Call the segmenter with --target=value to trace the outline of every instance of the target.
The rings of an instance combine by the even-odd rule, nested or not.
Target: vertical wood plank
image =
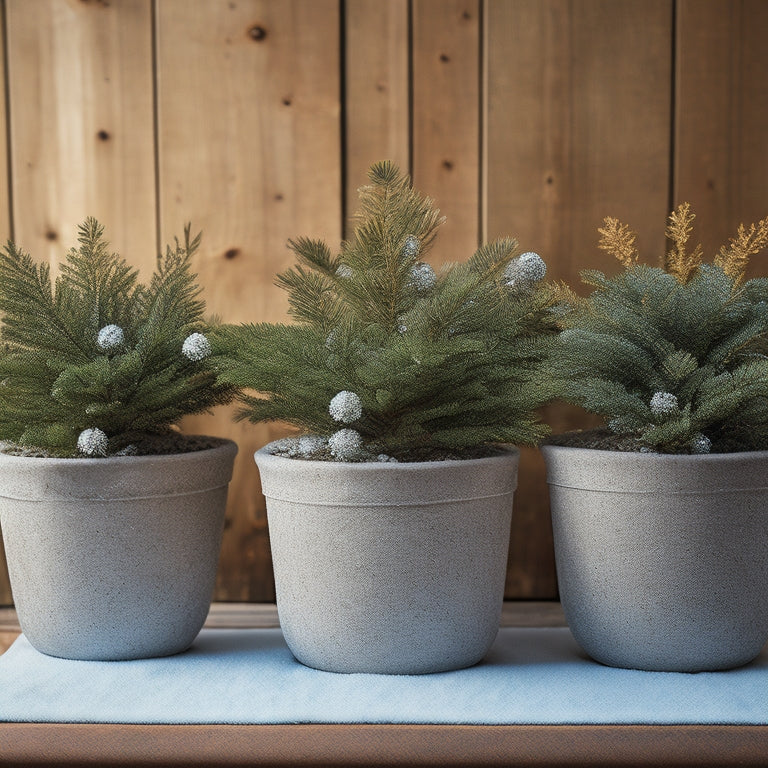
[[[480,225],[480,203],[479,190],[480,168],[480,0],[413,0],[413,154],[412,163],[414,184],[436,201],[447,221],[443,226],[434,250],[433,263],[466,260],[479,246]]]
[[[77,225],[91,214],[100,220],[114,249],[147,274],[154,266],[156,254],[156,225],[153,110],[151,0],[119,0],[115,2],[62,2],[58,0],[7,0],[8,49],[8,90],[10,103],[11,153],[15,240],[36,258],[55,264],[74,243]]]
[[[346,219],[357,211],[357,189],[366,182],[366,171],[374,162],[389,158],[407,173],[410,169],[409,39],[409,0],[349,0],[346,4],[345,38],[345,105],[346,137],[344,150],[346,165]]]
[[[618,269],[597,248],[597,229],[605,215],[617,216],[641,233],[638,243],[644,258],[654,264],[664,253],[664,226],[669,196],[672,30],[672,0],[581,0],[508,0],[487,3],[486,20],[487,71],[486,160],[486,213],[489,239],[508,233],[517,237],[523,248],[538,251],[548,263],[550,277],[579,285],[578,271],[593,267],[612,273]],[[509,597],[554,597],[556,590],[544,464],[536,451],[525,450],[521,459],[520,482],[516,496],[507,591]],[[594,423],[573,409],[555,406],[546,409],[545,418],[557,432]]]
[[[10,183],[8,161],[8,118],[5,98],[0,100],[0,242],[5,243],[12,235],[10,204]],[[4,17],[5,0],[0,3],[0,84],[4,88],[7,83],[7,75],[5,63],[6,39],[6,33]]]
[[[274,274],[293,262],[285,241],[300,234],[323,238],[335,249],[341,237],[340,105],[339,10],[337,0],[293,0],[277,3],[264,0],[223,0],[191,4],[185,0],[162,0],[157,6],[157,49],[160,217],[163,239],[169,238],[189,220],[204,232],[202,249],[195,262],[209,310],[228,322],[284,321],[288,301],[273,284]],[[275,425],[232,425],[230,409],[220,409],[215,415],[187,419],[184,429],[235,438],[241,448],[232,482],[216,594],[218,600],[270,600],[274,597],[264,503],[252,452],[282,432]]]
[[[760,0],[680,0],[677,4],[677,44],[675,126],[675,204],[689,200],[696,215],[694,238],[702,242],[707,259],[734,235],[739,222],[749,223],[768,216],[768,45],[768,4]],[[767,274],[766,257],[753,259],[750,275]]]
[[[9,194],[9,180],[7,158],[7,137],[8,131],[6,105],[4,98],[0,102],[0,242],[4,242],[11,237]],[[11,603],[12,599],[2,539],[2,531],[0,531],[0,605],[6,605]],[[5,58],[5,29],[3,25],[3,17],[0,15],[0,84],[6,84]],[[4,2],[0,9],[4,8]]]

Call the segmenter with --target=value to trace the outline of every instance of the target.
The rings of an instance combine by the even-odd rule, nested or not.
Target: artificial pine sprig
[[[280,419],[298,427],[306,436],[281,444],[287,455],[325,456],[339,460],[415,460],[444,457],[502,442],[532,443],[545,433],[534,412],[550,395],[536,373],[559,326],[554,307],[563,305],[567,290],[541,282],[546,268],[537,254],[518,255],[517,243],[509,237],[484,246],[466,262],[435,270],[424,261],[442,221],[432,202],[412,188],[409,178],[387,161],[370,168],[368,185],[360,190],[361,207],[354,235],[335,257],[323,242],[302,238],[289,242],[300,263],[277,278],[278,285],[289,292],[290,311],[298,323],[219,326],[212,338],[214,357],[223,382],[251,391],[242,395],[240,417],[255,422]]]
[[[0,311],[3,315],[0,366],[0,439],[16,446],[54,456],[103,456],[136,449],[136,445],[167,432],[184,415],[204,411],[235,396],[231,385],[217,383],[209,358],[211,347],[204,333],[211,333],[203,320],[204,305],[189,261],[201,242],[199,235],[191,240],[188,226],[182,243],[177,240],[159,258],[149,286],[138,283],[138,272],[109,250],[101,225],[91,217],[79,227],[78,247],[70,250],[53,285],[48,265],[37,263],[10,241],[0,256]]]
[[[670,453],[698,453],[768,449],[768,279],[743,280],[748,258],[768,245],[768,218],[747,229],[742,225],[728,247],[723,247],[711,264],[702,262],[702,246],[687,250],[694,216],[686,202],[671,213],[666,233],[672,244],[660,268],[636,263],[635,234],[615,219],[606,218],[600,246],[621,261],[625,269],[612,279],[595,270],[583,272],[581,278],[595,289],[589,297],[576,303],[575,312],[564,320],[567,326],[552,351],[549,368],[560,397],[604,417],[617,442],[634,449]]]

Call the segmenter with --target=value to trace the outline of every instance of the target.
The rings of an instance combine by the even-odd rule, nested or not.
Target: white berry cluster
[[[113,324],[109,324],[100,329],[97,336],[97,346],[104,351],[111,351],[121,346],[124,342],[124,331],[120,326]]]
[[[421,249],[421,245],[419,239],[413,235],[408,235],[405,239],[402,249],[402,256],[408,259],[415,258],[419,253]]]
[[[182,354],[190,360],[196,362],[203,360],[211,354],[212,350],[211,344],[205,335],[196,332],[188,336],[184,341],[182,347]]]
[[[360,398],[356,393],[344,390],[338,393],[331,400],[329,406],[329,413],[334,420],[343,423],[351,423],[359,419],[362,415],[362,404]]]
[[[363,445],[362,436],[355,430],[347,428],[338,431],[329,437],[328,444],[331,454],[338,459],[345,461],[353,460],[361,457],[363,452]]]
[[[272,454],[290,458],[308,458],[321,450],[326,446],[327,442],[325,438],[315,435],[305,435],[298,437],[287,437],[273,442],[270,449]]]
[[[690,448],[692,454],[706,454],[710,453],[712,444],[711,440],[705,435],[701,433],[697,433],[691,441]]]
[[[545,277],[546,271],[546,265],[543,259],[536,252],[526,252],[511,260],[507,266],[504,274],[506,286],[514,290],[528,290]]]
[[[78,450],[83,454],[90,457],[103,456],[107,456],[108,444],[108,439],[106,434],[99,428],[89,428],[82,431],[78,437],[77,446]]]
[[[653,396],[650,401],[650,407],[651,413],[655,416],[669,416],[677,413],[679,409],[677,397],[673,394],[668,392],[658,391]]]
[[[435,284],[437,279],[434,269],[427,263],[421,262],[416,264],[411,268],[410,277],[410,284],[420,292],[430,290]]]
[[[269,447],[270,453],[273,455],[278,455],[288,457],[293,457],[298,455],[298,439],[294,437],[286,437],[272,442]]]
[[[320,436],[314,435],[305,435],[298,438],[298,443],[297,448],[299,455],[306,457],[310,456],[323,449],[327,443],[326,439]]]
[[[335,273],[337,277],[344,279],[351,279],[353,275],[353,271],[348,265],[340,264]]]

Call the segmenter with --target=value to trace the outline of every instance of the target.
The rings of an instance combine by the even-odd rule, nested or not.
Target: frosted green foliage
[[[79,248],[70,250],[59,277],[52,283],[48,265],[35,263],[30,256],[9,242],[0,256],[0,304],[3,350],[0,356],[0,439],[24,448],[35,449],[54,456],[78,456],[131,455],[140,441],[166,433],[181,416],[204,411],[235,396],[233,386],[216,382],[216,374],[202,353],[207,327],[203,320],[204,305],[189,264],[200,238],[190,239],[190,230],[158,259],[157,268],[148,285],[139,284],[137,271],[110,250],[103,237],[103,227],[91,217],[79,227]],[[185,347],[194,339],[192,356]]]
[[[743,280],[743,273],[719,263],[701,263],[699,247],[690,257],[683,249],[684,239],[674,237],[675,213],[668,234],[678,245],[664,269],[636,263],[624,247],[624,271],[610,278],[597,271],[583,272],[583,280],[594,288],[593,294],[576,305],[576,312],[564,321],[571,327],[561,334],[550,363],[552,377],[562,398],[603,416],[609,428],[626,441],[635,441],[638,450],[671,453],[709,453],[768,449],[768,279]],[[614,230],[627,240],[631,234],[611,219]],[[618,247],[604,247],[618,255]],[[686,206],[681,211],[692,219]]]
[[[298,265],[278,276],[277,284],[288,291],[291,312],[297,323],[220,326],[211,338],[213,356],[225,382],[247,389],[239,416],[253,421],[282,420],[328,440],[328,452],[340,460],[418,460],[459,455],[494,443],[534,443],[546,430],[537,420],[535,410],[550,397],[536,373],[560,325],[552,307],[564,304],[565,289],[544,283],[530,284],[525,291],[511,291],[506,285],[506,269],[519,252],[515,240],[505,238],[481,247],[468,261],[435,269],[425,263],[442,220],[430,200],[418,193],[392,163],[384,162],[371,167],[368,186],[362,188],[354,235],[335,256],[324,242],[303,238],[288,243],[298,258]],[[350,423],[355,429],[339,429]]]

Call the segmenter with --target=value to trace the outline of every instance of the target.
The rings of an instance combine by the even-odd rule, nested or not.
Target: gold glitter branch
[[[729,276],[738,281],[743,278],[750,256],[758,253],[768,245],[768,217],[755,224],[753,222],[747,230],[742,223],[739,226],[736,237],[731,239],[729,246],[722,246],[713,263],[722,268]]]
[[[667,227],[665,233],[667,238],[674,244],[674,248],[667,252],[664,265],[667,272],[675,276],[679,282],[685,284],[701,264],[703,253],[701,245],[697,245],[692,253],[687,253],[685,247],[692,231],[692,225],[695,215],[690,210],[690,204],[686,202],[679,205],[677,209],[670,214]]]
[[[607,216],[604,220],[606,226],[597,230],[602,236],[599,242],[599,248],[612,255],[628,269],[638,260],[638,252],[635,246],[636,233],[632,232],[627,225],[621,224],[617,219]]]

